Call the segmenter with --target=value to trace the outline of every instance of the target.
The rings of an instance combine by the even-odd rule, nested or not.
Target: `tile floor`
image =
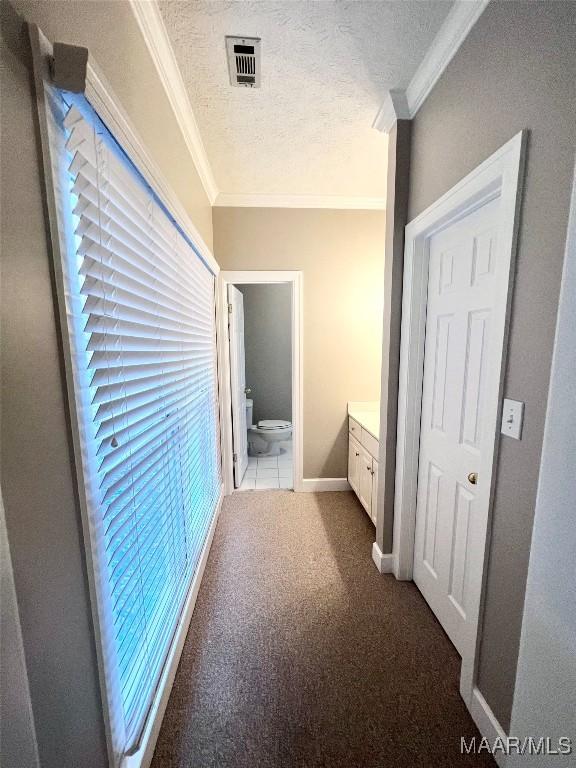
[[[282,453],[277,456],[249,457],[247,469],[243,481],[238,490],[242,491],[251,490],[287,489],[293,489],[293,460],[291,443],[282,443]]]

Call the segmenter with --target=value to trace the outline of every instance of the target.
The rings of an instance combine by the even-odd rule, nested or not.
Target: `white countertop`
[[[379,402],[348,402],[348,415],[356,421],[376,439],[379,440],[380,412]]]

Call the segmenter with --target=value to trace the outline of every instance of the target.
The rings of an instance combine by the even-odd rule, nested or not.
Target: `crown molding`
[[[216,183],[178,64],[156,0],[129,0],[133,14],[136,19],[181,131],[210,203],[212,206],[219,192]]]
[[[389,133],[396,121],[402,119],[410,119],[411,115],[409,109],[405,91],[394,89],[389,91],[373,123],[372,127],[384,133]]]
[[[457,0],[454,4],[431,44],[416,72],[405,91],[395,90],[389,92],[373,123],[373,127],[388,134],[397,119],[412,119],[416,114],[477,21],[485,10],[490,0]],[[395,101],[400,105],[398,111]],[[404,93],[404,101],[400,100]]]
[[[415,115],[446,68],[491,0],[456,0],[406,90],[406,96],[411,116]]]
[[[219,193],[214,203],[215,207],[251,207],[317,209],[385,210],[385,197],[364,197],[329,195],[269,194],[249,194]]]

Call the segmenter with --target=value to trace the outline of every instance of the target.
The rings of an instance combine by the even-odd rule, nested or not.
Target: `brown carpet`
[[[490,756],[460,755],[460,737],[479,735],[458,693],[460,659],[415,586],[377,573],[370,556],[375,531],[352,493],[295,494],[288,491],[241,492],[226,498],[152,764],[153,768],[399,768],[496,765]]]

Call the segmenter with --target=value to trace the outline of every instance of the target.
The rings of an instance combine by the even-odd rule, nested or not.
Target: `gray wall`
[[[398,386],[400,354],[402,290],[404,246],[404,232],[407,221],[409,190],[409,175],[411,136],[411,121],[399,120],[394,125],[388,137],[388,148],[385,256],[383,288],[384,292],[382,332],[382,363],[380,397],[380,410],[378,500],[376,527],[376,542],[383,553],[392,553],[395,486]]]
[[[515,677],[530,544],[568,213],[576,133],[576,2],[491,2],[413,121],[409,214],[413,218],[522,128],[530,129],[526,176],[505,383],[505,395],[526,402],[523,441],[501,440],[494,509],[478,687],[505,729],[509,726]]]
[[[281,284],[259,285],[237,285],[244,296],[245,343],[246,361],[246,384],[252,391],[250,396],[254,401],[254,422],[264,419],[280,419],[292,421],[291,332],[292,289],[290,284]]]
[[[511,729],[512,734],[521,738],[542,733],[554,739],[565,735],[574,739],[576,732],[576,572],[575,564],[576,530],[574,523],[574,475],[576,468],[576,411],[574,404],[576,393],[576,184],[574,184],[570,242],[565,262],[543,450],[529,569]],[[511,763],[516,768],[552,768],[560,762],[558,756],[519,756]]]
[[[78,505],[72,466],[57,324],[52,296],[50,258],[47,247],[37,138],[35,134],[36,116],[32,92],[28,41],[21,22],[7,2],[1,1],[1,83],[2,99],[0,151],[1,263],[0,334],[1,378],[1,470],[6,519],[40,759],[43,768],[104,768],[107,758]]]
[[[0,493],[0,687],[0,764],[5,768],[38,768],[38,756],[22,636],[15,591],[13,573],[5,520],[3,502]]]

